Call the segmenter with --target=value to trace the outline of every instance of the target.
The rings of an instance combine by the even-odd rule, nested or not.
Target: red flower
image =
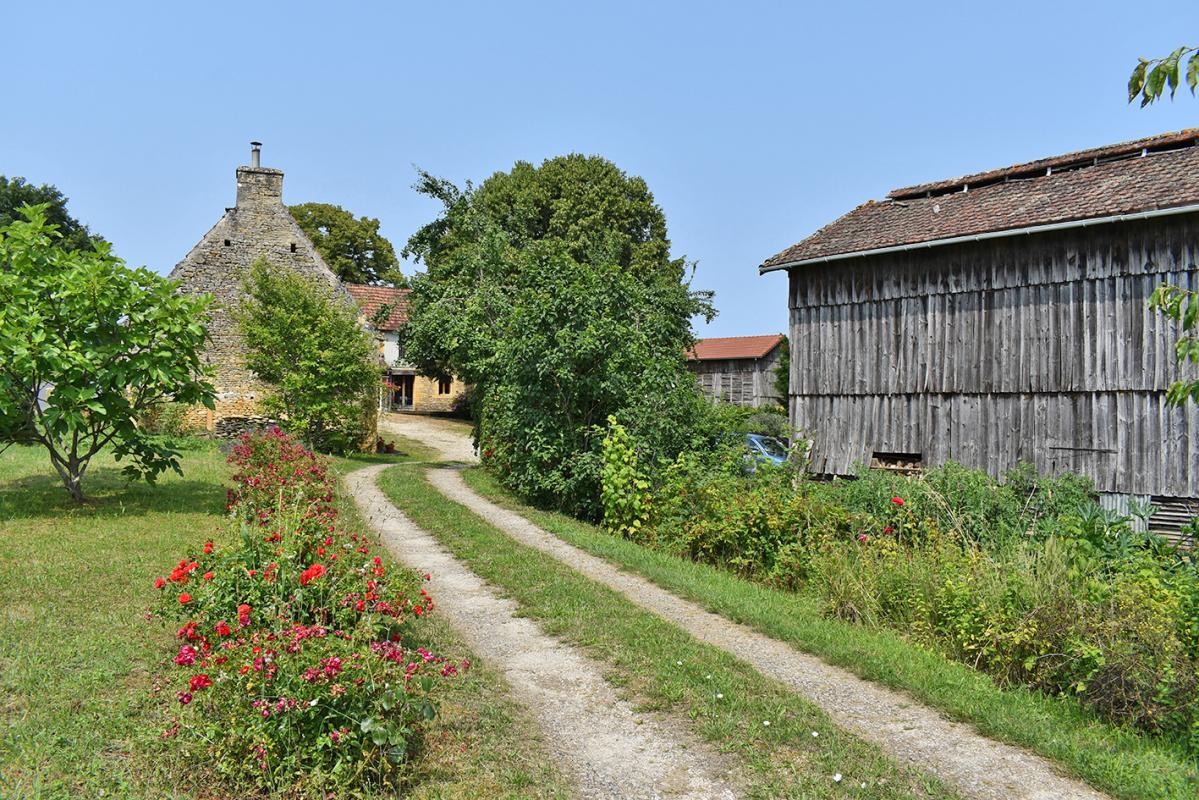
[[[211,541],[209,541],[204,544],[203,551],[205,554],[209,554],[213,551],[214,543]]]
[[[419,617],[424,613],[424,608],[420,605],[414,605],[413,610],[414,614]]]
[[[859,534],[857,538],[858,542],[864,544],[869,540],[869,536],[864,533]]]
[[[902,506],[906,504],[903,498],[898,496],[895,496],[890,499],[892,503],[897,506]]]
[[[186,705],[191,702],[192,698],[191,694],[187,692],[179,692],[177,695],[178,700],[182,705]]]
[[[887,526],[883,528],[883,533],[886,534],[890,534],[894,532],[894,530],[892,526]]]
[[[224,637],[231,635],[231,630],[228,624],[223,619],[215,625],[215,631],[219,636]]]
[[[190,680],[189,688],[191,692],[195,692],[213,685],[213,681],[205,674],[195,674]]]
[[[190,602],[192,598],[188,593],[184,592],[179,595],[178,599],[180,604],[184,605]]]
[[[165,586],[166,582],[163,577],[159,576],[154,581],[154,588],[161,589]]]
[[[300,582],[301,586],[306,586],[311,582],[321,577],[326,573],[326,569],[324,565],[320,563],[315,563],[302,572],[300,576]]]
[[[203,574],[203,579],[206,581],[210,581],[213,579],[214,575],[213,571],[209,571]]]
[[[176,665],[185,666],[191,665],[196,660],[197,652],[194,647],[186,644],[183,644],[174,659]]]

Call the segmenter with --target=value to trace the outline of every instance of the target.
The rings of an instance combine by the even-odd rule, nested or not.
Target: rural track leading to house
[[[728,761],[707,746],[681,732],[686,726],[654,715],[635,713],[604,679],[600,666],[577,650],[544,634],[532,621],[516,616],[517,603],[498,596],[477,576],[399,511],[375,484],[376,477],[388,464],[356,470],[343,478],[364,517],[399,561],[431,576],[430,592],[439,603],[436,612],[444,616],[475,652],[500,667],[517,700],[530,709],[556,759],[574,777],[579,797],[597,800],[617,798],[699,800],[720,800],[737,797],[728,780]]]
[[[874,743],[900,761],[921,767],[975,800],[1107,800],[1108,796],[1077,780],[1061,775],[1050,761],[1021,748],[989,739],[967,724],[954,722],[909,696],[865,680],[741,624],[726,619],[566,543],[517,514],[488,501],[466,486],[457,470],[435,469],[427,471],[429,481],[450,500],[460,503],[515,539],[555,558],[589,578],[618,591],[634,603],[676,625],[699,640],[725,650],[768,677],[776,679],[822,708],[834,722],[865,740]],[[439,449],[437,440],[423,438],[419,421],[413,420],[402,433]]]

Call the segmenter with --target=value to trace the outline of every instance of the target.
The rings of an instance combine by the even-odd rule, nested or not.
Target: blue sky
[[[248,161],[248,141],[264,141],[263,164],[284,169],[286,202],[326,201],[378,218],[397,247],[438,208],[412,191],[414,164],[456,181],[483,179],[495,171],[569,152],[598,153],[646,179],[667,216],[675,253],[699,261],[694,285],[715,290],[720,316],[699,335],[736,335],[783,331],[786,321],[785,277],[756,275],[756,265],[865,200],[901,186],[1199,124],[1199,100],[1181,93],[1176,101],[1141,110],[1124,102],[1123,88],[1136,57],[1164,54],[1179,44],[1199,44],[1199,4],[1157,2],[1150,11],[1110,2],[900,3],[500,3],[218,3],[168,4],[72,3],[10,5],[3,11],[6,82],[0,131],[0,173],[55,184],[70,197],[71,212],[110,240],[125,259],[166,273],[234,201],[234,168]]]

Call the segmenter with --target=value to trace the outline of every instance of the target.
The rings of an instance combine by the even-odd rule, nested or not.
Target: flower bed
[[[162,736],[197,742],[196,751],[223,776],[268,790],[304,785],[316,789],[396,783],[424,721],[433,719],[436,681],[466,667],[416,646],[419,619],[434,603],[419,581],[389,569],[365,536],[338,528],[332,478],[325,461],[275,429],[241,437],[228,459],[237,468],[228,495],[231,534],[226,545],[207,541],[153,582],[160,594],[159,615],[177,624],[177,647],[169,673],[174,721]]]

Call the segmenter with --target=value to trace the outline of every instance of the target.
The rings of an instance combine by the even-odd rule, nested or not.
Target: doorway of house
[[[412,409],[413,405],[413,397],[415,376],[411,374],[392,375],[391,381],[393,388],[391,402],[391,409],[396,410]]]

